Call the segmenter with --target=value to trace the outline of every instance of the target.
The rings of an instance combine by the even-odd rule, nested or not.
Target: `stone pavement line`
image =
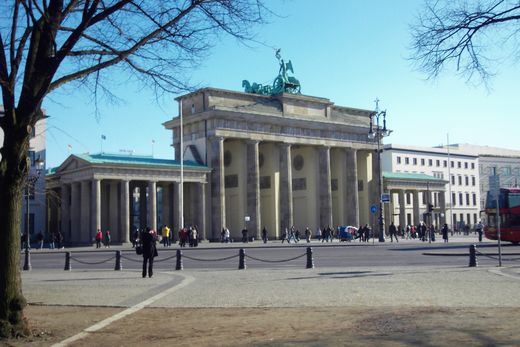
[[[510,268],[506,268],[502,267],[504,268],[494,268],[487,270],[497,275],[503,276],[517,280],[520,280],[520,277],[518,276],[512,275],[504,272],[505,269],[509,269]]]
[[[140,310],[158,300],[192,283],[196,278],[182,274],[175,274],[185,278],[179,283],[179,284],[168,289],[123,311],[105,319],[85,329],[81,332],[56,344],[52,345],[52,347],[64,347],[89,335],[88,334],[102,329],[116,321],[132,314]]]

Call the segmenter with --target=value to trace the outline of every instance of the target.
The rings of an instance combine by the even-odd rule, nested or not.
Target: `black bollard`
[[[70,260],[71,256],[71,252],[65,252],[65,265],[64,270],[66,271],[70,271],[71,269]]]
[[[239,249],[239,269],[246,269],[245,256],[245,252],[243,248]]]
[[[469,248],[469,267],[477,267],[476,249],[476,247],[473,243]]]
[[[115,271],[119,271],[122,270],[121,259],[121,251],[117,249],[115,259],[116,259],[115,266]]]
[[[182,252],[179,248],[176,253],[176,265],[175,270],[183,270],[182,256]]]
[[[306,267],[307,269],[311,269],[314,268],[313,253],[313,252],[311,247],[307,247],[307,263]]]

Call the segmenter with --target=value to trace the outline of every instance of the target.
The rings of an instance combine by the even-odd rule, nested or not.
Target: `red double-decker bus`
[[[500,188],[498,200],[499,204],[500,228],[502,241],[508,241],[517,244],[520,242],[520,188]],[[485,211],[487,218],[487,224],[484,229],[486,238],[494,240],[498,239],[496,204],[496,198],[488,192]]]

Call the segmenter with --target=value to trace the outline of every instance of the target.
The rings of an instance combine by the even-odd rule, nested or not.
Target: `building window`
[[[473,217],[474,221],[474,224],[477,224],[478,222],[477,215],[475,212],[473,215],[474,219]]]
[[[464,223],[464,214],[462,213],[458,214],[460,215],[460,220],[461,224]]]
[[[302,169],[304,165],[304,161],[303,156],[298,154],[298,155],[295,156],[293,160],[293,168],[297,171],[303,170]]]
[[[472,186],[475,186],[476,184],[476,178],[473,176],[471,177],[472,181]]]
[[[428,161],[429,166],[433,166],[433,161],[434,160],[430,159]]]
[[[471,163],[471,169],[475,169],[475,163]]]
[[[407,193],[406,196],[406,204],[409,205],[411,204],[411,193]]]
[[[456,184],[455,180],[455,176],[453,175],[451,175],[451,184],[454,185]]]
[[[236,188],[239,186],[238,181],[238,175],[234,174],[232,175],[226,175],[225,178],[225,188]]]
[[[447,165],[447,160],[444,160],[443,163],[443,167],[445,167],[446,168],[448,164]]]
[[[423,157],[421,160],[421,165],[424,166],[425,164],[425,160]]]
[[[511,167],[504,167],[503,170],[504,175],[509,176],[511,175]]]
[[[467,169],[468,169],[468,162],[465,162],[464,164],[464,168]]]
[[[465,176],[465,185],[468,186],[469,184],[469,177],[467,176]]]
[[[476,194],[474,193],[472,194],[473,206],[476,206],[477,204]]]
[[[436,167],[440,167],[440,160],[436,160]]]
[[[409,158],[407,157],[405,157],[405,164],[408,165],[409,163]]]
[[[454,212],[453,216],[452,220],[453,219],[454,226],[455,225],[457,224],[457,216]]]
[[[462,207],[463,203],[463,193],[459,193],[459,205],[461,205]]]
[[[413,165],[417,165],[417,158],[413,158]]]
[[[454,162],[453,161],[449,162],[451,163],[451,168],[454,168]]]
[[[458,185],[462,185],[462,176],[459,175],[458,178]]]
[[[459,168],[463,167],[461,165],[461,163],[459,160],[457,163],[457,167]]]
[[[452,203],[454,207],[456,204],[456,194],[454,193],[452,193]]]
[[[467,213],[466,217],[467,219],[466,218],[467,224],[470,224],[471,222],[471,217],[470,219],[471,215],[470,213]]]
[[[293,191],[302,190],[306,190],[306,178],[296,178],[292,180],[292,187]]]
[[[469,206],[470,204],[470,194],[468,193],[466,193],[466,205]]]
[[[260,187],[260,189],[270,189],[271,187],[271,181],[270,176],[261,176],[259,181]]]
[[[397,156],[397,164],[401,164],[401,157],[399,156]]]

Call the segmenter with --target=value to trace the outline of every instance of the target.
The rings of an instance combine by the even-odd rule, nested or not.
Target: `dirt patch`
[[[520,335],[517,326],[520,316],[517,308],[358,308],[351,307],[319,308],[221,308],[183,309],[151,308],[144,309],[76,342],[72,346],[104,345],[109,346],[161,346],[174,343],[178,346],[362,346],[372,345],[401,346],[416,345],[420,346],[487,345],[517,345]],[[3,341],[8,346],[49,346],[73,335],[111,315],[122,310],[116,308],[45,306],[31,306],[28,310],[34,336],[26,339]]]

